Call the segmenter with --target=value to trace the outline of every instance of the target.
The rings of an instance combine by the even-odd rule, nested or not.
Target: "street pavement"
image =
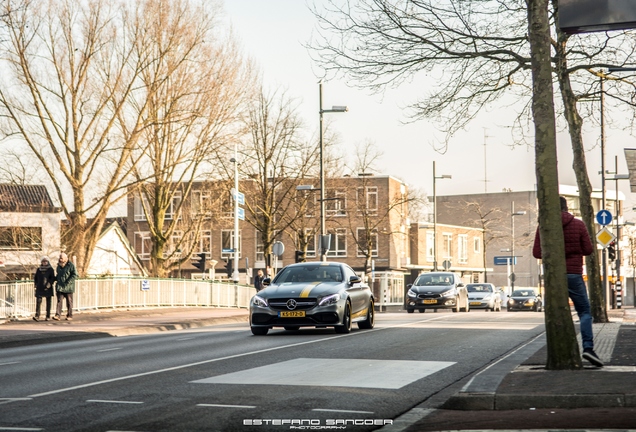
[[[610,323],[594,324],[595,350],[607,366],[599,369],[584,361],[585,368],[577,371],[549,371],[544,368],[547,358],[547,349],[544,335],[524,344],[477,373],[452,394],[437,403],[428,401],[395,419],[394,426],[384,428],[391,431],[415,431],[558,430],[611,430],[636,431],[636,309],[628,307],[609,311]],[[212,325],[248,321],[248,311],[243,309],[200,307],[166,308],[76,312],[73,321],[35,321],[28,319],[0,322],[0,351],[5,348],[100,337],[111,337],[204,327]]]

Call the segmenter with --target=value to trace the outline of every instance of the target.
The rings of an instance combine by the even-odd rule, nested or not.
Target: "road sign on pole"
[[[601,225],[604,226],[608,225],[612,222],[613,218],[612,214],[608,211],[606,210],[602,210],[597,213],[596,218],[597,222]]]
[[[596,235],[597,242],[602,245],[603,248],[606,248],[610,243],[616,239],[616,237],[612,232],[611,230],[606,227],[603,227]]]

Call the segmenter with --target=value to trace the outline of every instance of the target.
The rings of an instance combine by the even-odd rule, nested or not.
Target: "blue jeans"
[[[580,333],[581,333],[583,349],[593,349],[594,345],[593,339],[592,318],[590,305],[585,284],[581,274],[567,274],[569,296],[573,303],[580,321]]]

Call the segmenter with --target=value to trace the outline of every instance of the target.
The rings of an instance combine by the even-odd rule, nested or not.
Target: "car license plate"
[[[423,300],[423,303],[426,304],[436,304],[437,302],[437,300],[433,299],[427,299]]]
[[[295,318],[296,317],[305,317],[305,311],[282,311],[280,312],[279,313],[279,317]]]
[[[473,306],[480,306],[481,304],[481,302],[470,302],[470,305]]]

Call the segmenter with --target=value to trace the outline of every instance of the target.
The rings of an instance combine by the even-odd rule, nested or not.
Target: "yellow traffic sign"
[[[616,237],[612,232],[611,230],[606,227],[605,227],[599,231],[596,235],[597,242],[602,245],[603,248],[606,248],[610,243],[616,239]]]

